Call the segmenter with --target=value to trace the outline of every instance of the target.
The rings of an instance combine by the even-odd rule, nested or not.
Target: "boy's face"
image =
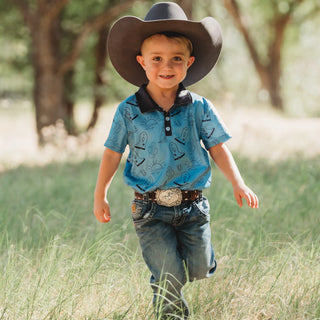
[[[164,35],[157,34],[146,39],[143,43],[141,49],[141,55],[137,55],[137,60],[144,70],[149,81],[148,87],[151,87],[159,89],[177,89],[180,82],[182,82],[186,76],[187,70],[192,64],[194,62],[195,58],[191,56],[186,44],[181,39],[173,38],[169,38]]]

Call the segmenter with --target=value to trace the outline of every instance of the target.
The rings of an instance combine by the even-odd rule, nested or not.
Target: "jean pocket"
[[[206,221],[210,221],[210,205],[208,200],[206,197],[202,197],[200,200],[196,201],[193,202],[193,206],[195,210],[201,218],[205,219]]]
[[[154,214],[153,204],[150,202],[146,202],[139,200],[133,200],[131,205],[132,219],[135,225],[140,225],[146,222],[151,220]]]

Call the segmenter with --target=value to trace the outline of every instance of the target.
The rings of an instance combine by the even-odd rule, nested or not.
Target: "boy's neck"
[[[151,97],[164,111],[168,112],[174,104],[179,86],[167,89],[162,89],[157,87],[151,86],[153,85],[149,83],[146,88],[148,92]]]

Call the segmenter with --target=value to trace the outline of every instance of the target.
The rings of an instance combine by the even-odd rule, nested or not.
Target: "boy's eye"
[[[161,61],[161,57],[157,56],[158,57],[154,57],[153,60],[156,61]]]
[[[182,61],[182,58],[178,56],[176,57],[174,57],[174,61]]]

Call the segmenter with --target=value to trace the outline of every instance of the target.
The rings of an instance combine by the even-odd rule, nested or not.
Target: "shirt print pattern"
[[[173,106],[168,113],[157,110],[142,112],[134,95],[122,102],[117,109],[111,129],[105,147],[122,154],[128,144],[129,152],[124,172],[124,179],[127,184],[138,192],[147,192],[159,189],[179,188],[183,190],[201,190],[210,186],[211,180],[211,169],[207,149],[219,143],[227,141],[231,137],[222,121],[209,101],[191,92],[192,100],[189,104],[181,106]]]

